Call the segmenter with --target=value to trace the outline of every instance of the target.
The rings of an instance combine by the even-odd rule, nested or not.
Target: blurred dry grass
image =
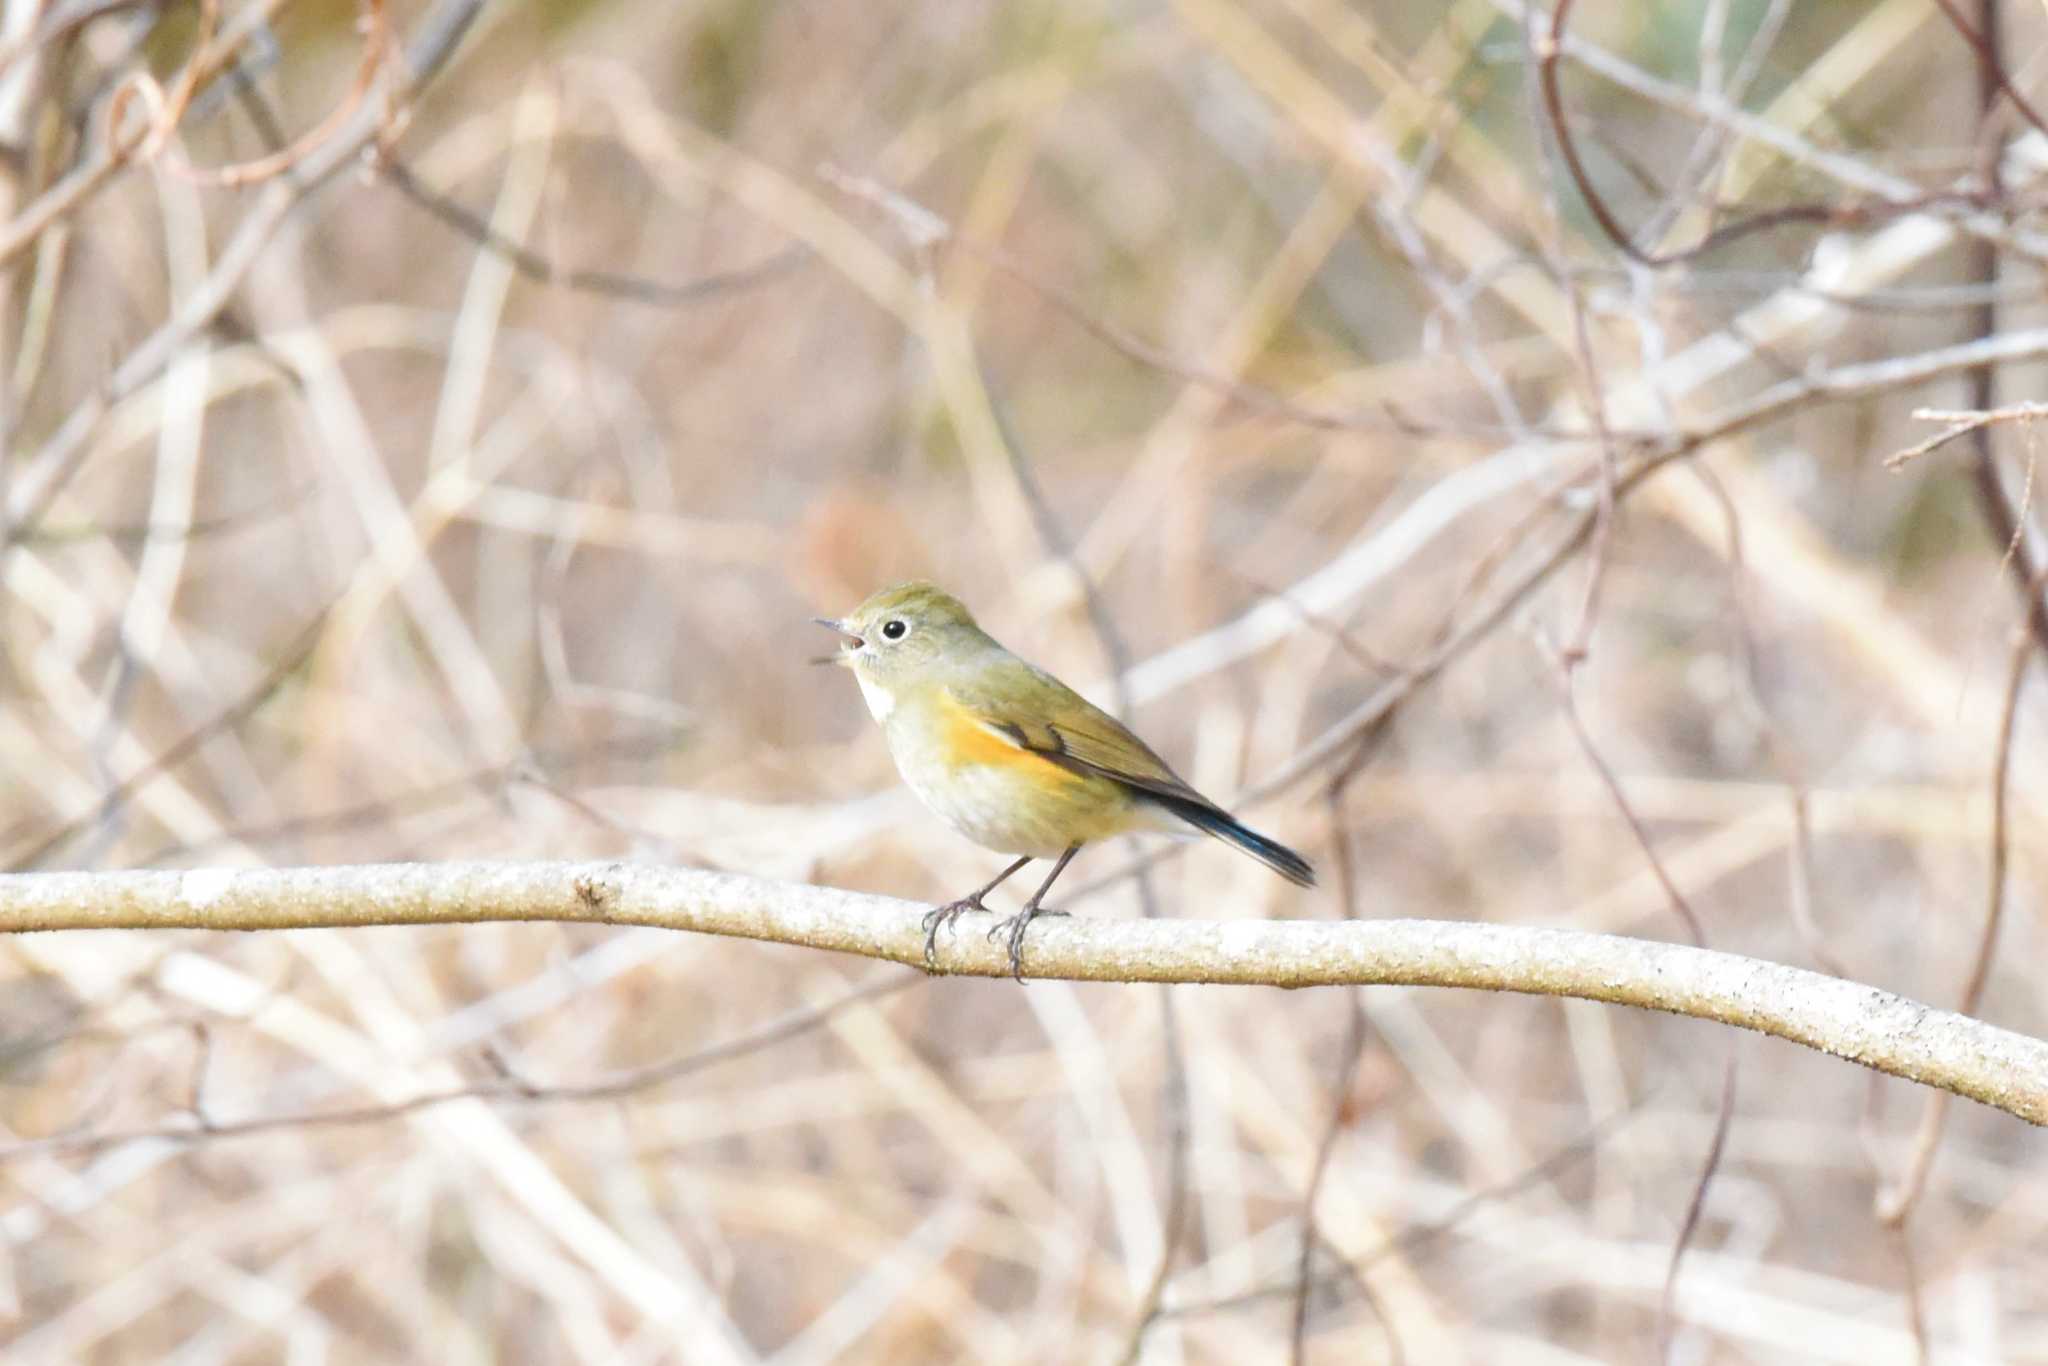
[[[1979,943],[2008,633],[2022,623],[1961,442],[1892,474],[1881,457],[1928,434],[1913,407],[1976,401],[1961,369],[1810,394],[1690,448],[1775,385],[1948,348],[2038,325],[2040,132],[2002,103],[2003,190],[1922,214],[1789,222],[1665,269],[1633,268],[1588,214],[1547,144],[1514,3],[1176,5],[490,5],[393,147],[409,174],[554,264],[675,283],[770,267],[675,305],[535,281],[368,173],[310,194],[168,369],[111,406],[46,515],[12,529],[0,568],[0,836],[68,867],[629,854],[942,898],[994,868],[916,807],[808,619],[910,573],[942,580],[1003,640],[1107,701],[1115,694],[1077,565],[1129,648],[1136,723],[1198,786],[1224,800],[1271,774],[1525,575],[1601,488],[1594,394],[1621,462],[1691,452],[1620,501],[1607,532],[1394,709],[1384,730],[1260,804],[1257,822],[1357,883],[1304,896],[1219,846],[1187,849],[1153,875],[1165,914],[1492,918],[1676,937],[1685,931],[1566,717],[1556,664],[1602,565],[1576,696],[1589,734],[1712,943],[1952,1003]],[[615,1102],[457,1102],[379,1121],[7,1160],[0,1334],[19,1361],[532,1361],[1277,1360],[1289,1356],[1308,1191],[1319,1236],[1300,1343],[1313,1361],[1648,1360],[1674,1243],[1709,1143],[1729,1044],[1742,1060],[1733,1126],[1674,1294],[1674,1361],[2048,1361],[2048,1150],[2013,1120],[1958,1106],[1904,1233],[1878,1222],[1873,1195],[1901,1170],[1924,1098],[1813,1054],[1580,1003],[1378,990],[1356,996],[1174,988],[1186,1079],[1184,1200],[1173,1199],[1174,1092],[1156,991],[935,980],[843,1010],[799,1036]],[[871,968],[778,947],[531,925],[262,936],[51,935],[9,942],[0,1118],[16,1136],[312,1112],[397,1100],[507,1068],[544,1089],[699,1050],[844,992]],[[1758,209],[1898,200],[1979,182],[1974,52],[1934,7],[1708,1],[1579,13],[1560,77],[1580,151],[1617,216],[1666,250]],[[10,485],[131,350],[202,284],[259,191],[200,187],[164,158],[116,173],[0,279]],[[61,125],[137,59],[174,78],[193,16],[142,7],[37,50],[52,103],[1,203],[18,213],[97,137]],[[2010,902],[1982,1012],[2042,1034],[2038,701],[2023,695],[2013,765]],[[359,51],[346,5],[283,5],[257,99],[292,134],[344,100]],[[256,105],[201,98],[171,145],[198,166],[265,154]],[[886,204],[836,188],[821,166],[909,194],[962,238],[916,247]],[[2033,490],[2030,428],[2000,428],[1989,456],[2013,505]],[[2039,97],[2042,16],[2002,16],[2015,85]],[[1096,916],[1138,913],[1129,879],[1068,903]],[[2003,397],[2032,394],[2040,341],[2000,370]],[[1153,1320],[1143,1310],[1180,1207],[1186,1217]],[[1046,503],[1026,498],[1004,428]],[[1123,863],[1097,850],[1073,885]]]

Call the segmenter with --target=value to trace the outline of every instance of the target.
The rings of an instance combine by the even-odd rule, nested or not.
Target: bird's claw
[[[924,955],[927,972],[935,972],[937,968],[936,955],[936,937],[940,930],[950,927],[958,917],[969,912],[987,912],[988,908],[983,904],[978,896],[970,896],[936,907],[923,917],[922,924],[925,934]]]
[[[1068,912],[1062,910],[1044,909],[1028,903],[1020,913],[996,923],[987,933],[987,938],[992,941],[999,935],[1007,935],[1010,965],[1013,978],[1022,984],[1022,949],[1028,925],[1036,918],[1068,916]]]

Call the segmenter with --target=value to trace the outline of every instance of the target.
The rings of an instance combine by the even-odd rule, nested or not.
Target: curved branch
[[[1034,925],[1025,957],[1026,976],[1077,980],[1303,986],[1392,984],[1454,987],[1573,997],[1656,1010],[1752,1029],[1993,1106],[2033,1123],[2048,1124],[2048,1043],[1861,984],[1771,962],[1669,943],[1545,927],[1440,921],[1095,920],[1077,918]],[[0,876],[0,932],[93,929],[271,930],[543,920],[671,928],[820,948],[921,965],[925,905],[865,894],[698,870],[617,863],[453,863],[170,872],[52,873]],[[940,967],[951,973],[997,977],[1010,973],[1005,950],[970,931],[941,942]]]

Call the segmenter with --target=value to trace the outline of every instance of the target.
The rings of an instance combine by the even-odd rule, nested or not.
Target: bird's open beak
[[[815,623],[839,633],[847,641],[847,647],[831,655],[813,658],[810,663],[821,665],[832,664],[847,666],[851,664],[854,651],[864,647],[865,641],[861,636],[847,628],[837,620],[822,618],[812,618]]]

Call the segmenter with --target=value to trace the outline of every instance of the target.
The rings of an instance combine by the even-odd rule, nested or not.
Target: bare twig
[[[2023,632],[2017,634],[2011,654],[1991,781],[1992,806],[1988,882],[1984,916],[1971,966],[1958,998],[1957,1013],[1970,1016],[1977,1011],[1994,962],[2005,905],[2009,853],[2008,812],[2013,746],[2022,687],[2036,648],[2033,639]],[[1946,1115],[1946,1096],[1938,1093],[1927,1099],[1905,1168],[1896,1183],[1877,1192],[1874,1206],[1880,1220],[1889,1225],[1903,1225],[1920,1196],[1937,1150]]]
[[[1369,1037],[1369,1017],[1357,991],[1349,999],[1345,1042],[1333,1080],[1330,1110],[1302,1199],[1303,1235],[1297,1261],[1290,1358],[1298,1366],[1306,1360],[1306,1331],[1312,1282],[1311,1261],[1319,1239],[1316,1205],[1336,1144],[1352,1115],[1350,1092]],[[1344,919],[1357,917],[1359,882],[1352,855],[1350,825],[1345,814],[1345,800],[1350,786],[1393,718],[1391,714],[1362,736],[1350,759],[1338,770],[1326,788],[1325,799],[1330,812],[1336,885]],[[1386,1330],[1392,1358],[1398,1363],[1406,1357],[1392,1320],[1379,1307],[1362,1269],[1353,1266],[1354,1282],[1360,1294],[1372,1304]]]
[[[498,1079],[427,1092],[392,1103],[268,1114],[234,1121],[211,1117],[201,1104],[201,1080],[211,1052],[211,1036],[203,1021],[192,1025],[199,1052],[187,1104],[194,1121],[117,1130],[83,1129],[0,1146],[0,1166],[42,1155],[95,1153],[132,1143],[159,1142],[196,1144],[306,1129],[357,1127],[391,1122],[427,1110],[465,1100],[542,1104],[562,1104],[612,1100],[654,1089],[705,1069],[774,1046],[822,1026],[844,1010],[913,987],[925,980],[924,974],[886,972],[824,1003],[791,1011],[737,1037],[590,1082],[548,1083],[518,1076],[493,1053]]]
[[[1972,428],[1973,480],[1980,511],[1995,542],[2006,546],[2004,566],[2026,607],[2028,625],[2038,647],[2048,651],[2048,603],[2043,603],[2033,547],[2028,544],[2030,511],[2024,500],[2016,508],[2006,493],[1993,448],[1991,427],[1981,424]],[[1978,151],[1981,179],[1992,194],[2003,193],[2004,124],[1995,114],[2001,91],[2039,129],[2040,119],[2006,77],[2002,56],[2003,40],[1998,0],[1980,0],[1981,30],[1972,26],[1949,0],[1938,0],[1945,15],[1977,52]],[[1967,261],[1977,284],[1998,285],[2001,269],[1999,244],[1979,237],[1968,244]],[[1998,373],[1992,366],[1982,366],[1968,373],[1969,403],[1972,408],[1988,411],[1997,405]],[[1973,325],[1979,337],[1990,338],[2000,332],[2001,308],[1995,295],[1987,296],[1973,312]],[[2032,491],[2032,464],[2028,466],[2027,491]]]
[[[1509,1179],[1473,1192],[1438,1216],[1410,1226],[1364,1254],[1347,1258],[1344,1276],[1355,1282],[1374,1264],[1394,1254],[1423,1255],[1475,1214],[1500,1204],[1529,1189],[1543,1184],[1596,1153],[1600,1142],[1638,1116],[1639,1110],[1627,1110],[1604,1118],[1567,1145],[1543,1157]],[[1211,1300],[1186,1302],[1164,1311],[1164,1315],[1187,1316],[1226,1311],[1299,1292],[1299,1283],[1292,1275],[1286,1280],[1248,1291]],[[1312,1279],[1310,1290],[1323,1288],[1338,1278],[1326,1274]]]
[[[241,723],[265,704],[305,661],[317,645],[329,612],[323,607],[300,631],[265,675],[216,716],[157,753],[150,762],[108,790],[93,808],[59,824],[27,849],[6,856],[5,868],[12,873],[35,869],[77,834],[111,819],[137,790],[158,776],[179,766],[210,738]]]
[[[800,245],[782,249],[751,265],[679,282],[662,281],[610,270],[567,267],[498,233],[485,219],[421,182],[404,163],[386,154],[376,161],[376,173],[424,211],[508,262],[525,278],[544,284],[661,307],[671,307],[764,284],[781,277],[810,258],[809,250]]]
[[[1143,339],[1090,307],[1076,292],[1049,279],[1013,253],[961,233],[951,223],[901,193],[873,181],[827,165],[820,174],[836,188],[888,211],[922,252],[944,242],[990,266],[1032,292],[1092,336],[1133,361],[1219,395],[1255,414],[1322,430],[1411,431],[1412,425],[1391,409],[1376,415],[1339,413],[1311,407],[1260,385],[1211,371]]]
[[[1985,6],[1984,26],[1981,30],[1970,22],[1953,0],[1934,0],[1936,4],[1953,27],[1976,52],[1985,89],[1990,98],[1983,100],[1985,110],[1989,109],[1997,94],[2002,93],[2029,123],[2044,134],[2048,134],[2048,125],[2026,97],[2010,80],[2000,54],[2001,43],[1995,5]]]
[[[1988,426],[2013,422],[2030,423],[2048,416],[2048,403],[2024,401],[1989,409],[1948,409],[1925,407],[1915,409],[1911,415],[1917,420],[1948,424],[1945,430],[1887,456],[1883,462],[1886,468],[1896,470],[1960,437],[1978,432]]]
[[[1597,747],[1578,709],[1574,686],[1576,672],[1569,659],[1558,656],[1559,680],[1567,718],[1581,749],[1617,807],[1659,885],[1696,946],[1706,947],[1705,925],[1677,885],[1651,839],[1642,818],[1630,802],[1618,776]],[[1732,1046],[1725,1062],[1716,1125],[1674,1243],[1660,1296],[1657,1332],[1660,1358],[1669,1359],[1675,1327],[1674,1305],[1679,1272],[1686,1252],[1697,1233],[1704,1210],[1706,1197],[1723,1155],[1733,1118],[1738,1077],[1738,1057]]]
[[[176,172],[197,183],[228,188],[245,188],[291,172],[329,140],[339,135],[370,97],[380,74],[395,52],[386,0],[359,0],[358,28],[362,49],[354,76],[340,101],[311,128],[289,144],[253,160],[222,167],[196,167],[180,158],[173,164]]]

